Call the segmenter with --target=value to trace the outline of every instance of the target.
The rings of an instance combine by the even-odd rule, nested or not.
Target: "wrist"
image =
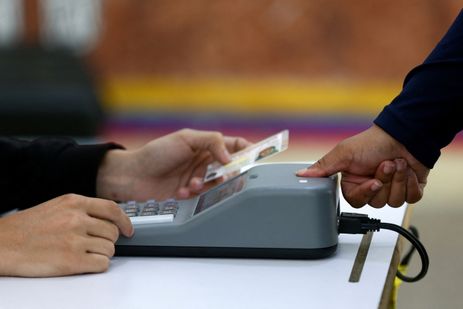
[[[130,197],[133,190],[133,179],[130,172],[131,168],[127,165],[131,163],[129,159],[131,151],[115,149],[107,152],[100,165],[98,170],[96,182],[96,193],[97,197],[118,201],[126,200]]]

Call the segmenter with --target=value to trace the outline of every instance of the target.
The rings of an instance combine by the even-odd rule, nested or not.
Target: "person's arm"
[[[410,203],[416,202],[421,199],[429,170],[409,153],[405,147],[379,127],[373,125],[372,127],[339,143],[336,147],[307,169],[298,171],[296,175],[304,177],[325,177],[341,171],[341,186],[344,197],[353,207],[361,207],[368,203],[374,207],[382,207],[387,203],[391,206],[400,206],[406,201]]]
[[[25,142],[3,140],[3,159],[9,159],[11,164],[25,164],[19,169],[26,174],[32,168],[32,176],[24,182],[26,186],[19,192],[30,196],[16,198],[13,208],[22,205],[30,208],[0,218],[0,275],[36,277],[67,275],[88,272],[101,272],[106,270],[114,253],[114,245],[120,234],[130,237],[134,231],[129,219],[115,202],[107,199],[117,200],[177,197],[185,198],[202,191],[212,184],[202,182],[208,163],[217,160],[226,164],[229,160],[229,153],[242,149],[250,144],[245,139],[237,137],[223,137],[220,133],[189,130],[182,130],[153,141],[136,150],[121,150],[114,144],[95,146],[79,146],[69,141],[54,141],[48,140]],[[70,192],[92,195],[96,193],[100,198],[92,198],[74,194],[66,194],[32,207],[34,201],[61,193]],[[4,182],[10,189],[17,190],[22,184]],[[3,167],[11,172],[19,172],[3,161]],[[9,181],[18,181],[22,179],[19,174]]]
[[[98,172],[97,183],[97,196],[114,200],[144,200],[154,198],[160,200],[172,197],[185,199],[206,190],[221,180],[214,181],[204,184],[203,180],[208,164],[216,160],[226,165],[230,160],[230,154],[243,149],[251,144],[245,138],[225,136],[218,132],[183,129],[152,141],[139,149],[129,150],[116,150],[108,151],[104,158]]]
[[[9,138],[0,138],[0,191],[2,195],[0,215],[6,211],[18,208],[18,212],[0,217],[0,276],[17,276],[36,277],[65,275],[88,272],[100,272],[107,269],[114,251],[114,244],[120,233],[128,237],[133,234],[133,228],[129,219],[115,202],[65,193],[77,193],[95,197],[96,187],[96,176],[101,161],[108,150],[121,147],[115,144],[106,144],[90,146],[81,146],[69,139],[39,139],[32,141],[26,141]]]
[[[440,155],[440,150],[451,142],[457,133],[463,129],[463,110],[462,106],[463,98],[463,10],[446,34],[427,58],[424,63],[414,69],[407,75],[402,92],[379,114],[374,123],[402,144],[412,155],[429,168],[432,168]]]
[[[346,199],[352,206],[360,207],[368,203],[375,207],[381,207],[388,203],[392,206],[400,206],[404,201],[416,202],[422,197],[428,174],[440,155],[440,150],[451,142],[455,136],[463,127],[463,110],[460,106],[463,98],[463,10],[446,34],[426,60],[407,75],[402,92],[382,111],[374,121],[375,125],[363,132],[342,142],[310,168],[298,172],[298,176],[319,177],[326,176],[338,172],[342,172],[341,186]],[[385,175],[385,161],[395,162],[396,173],[392,175]],[[405,160],[406,174],[402,168],[404,163],[400,160]]]
[[[73,140],[62,138],[44,138],[28,141],[10,138],[0,138],[0,191],[2,195],[2,201],[0,205],[0,213],[13,209],[24,209],[41,203],[45,201],[64,194],[73,193],[88,196],[96,196],[96,177],[100,163],[108,150],[120,148],[122,147],[112,143],[96,145],[78,145]]]
[[[0,218],[0,276],[44,277],[68,275],[82,273],[89,273],[102,272],[108,269],[111,258],[114,254],[115,250],[114,244],[121,233],[129,238],[133,233],[133,228],[129,219],[115,202],[96,198],[91,198],[73,194],[67,194],[53,199],[36,206]]]

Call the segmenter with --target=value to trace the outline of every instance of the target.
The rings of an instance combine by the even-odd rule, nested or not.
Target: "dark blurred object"
[[[29,47],[4,50],[0,50],[0,135],[58,135],[91,136],[96,134],[102,120],[102,113],[99,100],[89,75],[80,59],[67,50],[47,50]]]

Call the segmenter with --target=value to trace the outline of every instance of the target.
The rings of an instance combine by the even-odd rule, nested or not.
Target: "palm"
[[[211,150],[203,145],[196,145],[197,141],[189,139],[188,136],[176,135],[169,135],[153,141],[146,145],[138,151],[136,163],[133,170],[135,176],[134,181],[134,199],[142,200],[152,198],[161,200],[177,196],[180,189],[190,186],[193,179],[197,178],[202,179],[206,171],[207,165],[217,159],[213,157]],[[236,138],[233,139],[225,137],[225,144],[229,152],[234,152],[243,148],[249,144],[247,141],[243,140],[239,143]]]
[[[164,138],[160,138],[148,144],[142,149],[138,155],[139,159],[135,168],[137,175],[134,182],[136,199],[146,199],[151,198],[164,199],[175,196],[177,191],[182,187],[187,186],[192,177],[197,176],[204,172],[208,162],[212,158],[210,154],[206,152],[194,152],[186,143],[179,139],[172,140]],[[150,166],[157,167],[151,169],[146,167]]]

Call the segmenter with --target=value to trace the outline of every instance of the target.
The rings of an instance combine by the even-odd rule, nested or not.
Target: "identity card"
[[[238,152],[231,154],[231,162],[225,165],[223,165],[217,161],[208,165],[206,174],[203,182],[207,182],[223,176],[232,174],[232,175],[243,172],[253,166],[255,162],[274,155],[287,149],[289,140],[289,130],[284,130],[279,133],[269,137]]]

